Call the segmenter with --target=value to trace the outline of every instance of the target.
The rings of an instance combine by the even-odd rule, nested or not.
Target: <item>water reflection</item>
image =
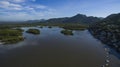
[[[0,54],[0,67],[99,67],[105,64],[106,54],[106,52],[103,44],[99,41],[98,41],[94,38],[91,35],[87,30],[81,31],[73,31],[71,32],[75,35],[73,36],[65,36],[60,32],[65,29],[61,28],[55,27],[50,28],[46,27],[41,28],[37,27],[24,27],[21,29],[24,29],[23,35],[26,39],[22,42],[19,43],[6,46],[0,45],[0,52],[3,52],[1,53]],[[120,61],[119,59],[112,55],[108,56],[110,57],[109,67],[119,67]],[[24,32],[31,28],[35,29],[39,29],[41,32],[42,33],[38,35],[34,35]]]

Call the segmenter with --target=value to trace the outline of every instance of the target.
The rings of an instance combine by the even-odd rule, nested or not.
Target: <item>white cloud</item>
[[[0,1],[0,8],[6,9],[9,10],[22,10],[22,6],[18,4],[11,3],[7,1]]]
[[[31,18],[31,20],[44,18],[48,18],[53,15],[55,14],[55,10],[52,9],[47,6],[38,4],[29,4],[26,2],[24,1],[28,1],[26,0],[10,0],[12,1],[8,0],[5,0],[3,1],[4,0],[0,1],[0,9],[2,8],[2,11],[0,10],[0,20],[7,20],[5,19],[10,20],[30,20]],[[24,4],[21,4],[21,2],[25,2]],[[37,1],[35,0],[29,0],[32,1]]]
[[[30,12],[9,12],[5,11],[7,12],[3,11],[0,11],[0,13],[4,14],[1,16],[0,14],[0,20],[6,21],[4,20],[7,20],[5,19],[14,21],[25,20],[32,20],[37,19],[38,20],[43,18],[47,19],[50,18],[50,17],[55,15],[55,12],[48,10],[42,11],[28,10]]]
[[[11,4],[7,1],[0,1],[0,6],[1,8],[5,8],[9,6]]]
[[[9,10],[35,10],[36,9],[41,10],[39,9],[43,10],[41,9],[48,10],[49,8],[47,6],[43,5],[37,5],[35,4],[31,5],[25,4],[24,6],[17,3],[13,3],[8,1],[0,1],[0,8],[6,9]]]
[[[27,6],[23,8],[25,9],[23,10],[35,10],[33,7]]]
[[[3,1],[7,1],[17,3],[21,3],[26,1],[28,0],[1,0]]]
[[[24,0],[13,0],[13,2],[18,2],[16,3],[25,2],[25,0]]]
[[[46,9],[47,7],[48,6],[40,5],[32,5],[36,8],[41,9]]]

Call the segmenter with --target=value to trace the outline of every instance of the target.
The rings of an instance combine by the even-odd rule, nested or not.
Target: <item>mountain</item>
[[[120,13],[116,14],[112,14],[108,16],[108,17],[104,19],[105,22],[111,24],[116,25],[120,25]]]
[[[97,17],[89,16],[87,16],[82,14],[78,14],[74,16],[63,22],[70,23],[75,23],[88,24],[100,21],[101,19]]]
[[[101,21],[97,23],[91,25],[90,27],[90,31],[93,35],[104,43],[114,48],[119,52],[120,52],[120,13],[116,14],[112,14],[107,17]]]
[[[62,23],[67,20],[69,19],[69,17],[65,17],[63,18],[53,18],[45,21],[45,22],[52,23]]]
[[[42,19],[38,20],[29,20],[24,22],[32,23],[41,22],[47,21],[45,19]]]
[[[70,17],[57,18],[53,18],[46,20],[45,19],[35,20],[21,21],[17,22],[19,21],[15,21],[15,23],[20,23],[18,22],[23,23],[37,23],[41,22],[48,23],[74,23],[87,24],[91,24],[95,22],[97,22],[103,20],[99,17],[88,16],[81,14],[77,14],[77,15]],[[1,24],[4,24],[3,20],[2,22],[1,20]],[[10,22],[11,21],[7,21],[6,24]],[[12,20],[11,23],[13,23]]]
[[[54,18],[47,20],[46,21],[46,22],[51,23],[78,23],[85,24],[89,24],[100,21],[102,19],[100,18],[91,16],[87,16],[82,14],[78,14],[72,17],[58,18]]]

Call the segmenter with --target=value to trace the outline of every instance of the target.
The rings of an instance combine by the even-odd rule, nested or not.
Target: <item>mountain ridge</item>
[[[58,18],[54,18],[46,20],[45,22],[52,23],[78,23],[85,24],[89,24],[100,21],[102,19],[100,18],[91,16],[87,16],[83,14],[77,14],[77,15],[70,17]]]

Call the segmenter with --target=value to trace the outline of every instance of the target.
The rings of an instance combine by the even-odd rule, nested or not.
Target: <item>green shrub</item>
[[[48,26],[48,28],[52,28],[52,26]]]
[[[81,25],[66,25],[61,28],[72,30],[84,30],[88,27]]]
[[[61,33],[65,35],[73,35],[73,32],[70,30],[62,30]]]
[[[22,37],[22,31],[17,30],[13,29],[3,29],[1,30],[0,31],[0,40],[6,44],[12,43],[16,43],[23,40],[25,39]]]
[[[37,29],[30,29],[25,32],[35,34],[40,34],[40,31]]]

